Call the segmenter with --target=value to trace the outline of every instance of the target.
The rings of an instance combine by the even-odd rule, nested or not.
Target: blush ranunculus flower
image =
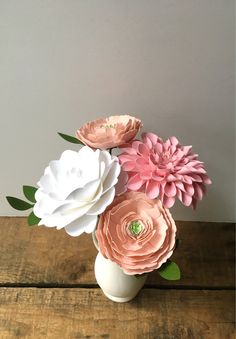
[[[98,217],[113,200],[115,195],[115,186],[117,182],[120,171],[120,166],[117,158],[110,155],[108,151],[93,150],[87,146],[83,146],[78,152],[68,150],[63,152],[59,160],[51,161],[45,170],[44,174],[38,183],[39,187],[35,194],[36,202],[34,209],[35,215],[42,219],[39,224],[60,229],[64,228],[67,233],[72,236],[77,236],[84,232],[89,233],[93,232],[96,226]]]
[[[148,198],[145,193],[137,192],[127,192],[122,195],[115,198],[113,202],[103,213],[100,217],[96,232],[99,248],[103,256],[117,263],[123,270],[127,274],[131,275],[147,273],[159,268],[172,254],[175,246],[176,230],[176,225],[168,209],[164,207],[160,200],[153,200]]]
[[[114,148],[135,138],[136,135],[139,131],[142,126],[141,120],[131,116],[127,115],[122,115],[118,116],[110,116],[112,117],[98,119],[87,123],[77,130],[76,137],[85,144],[93,148],[106,149]]]
[[[199,161],[197,154],[191,153],[192,146],[181,146],[176,137],[171,137],[165,142],[153,133],[142,133],[142,141],[134,141],[126,145],[122,146],[122,153],[119,158],[122,168],[128,175],[127,189],[133,191],[142,191],[146,193],[149,198],[153,199],[158,197],[163,203],[166,208],[170,208],[174,205],[176,197],[186,206],[192,205],[195,209],[198,200],[201,200],[206,192],[206,187],[211,181],[204,168],[203,162]]]

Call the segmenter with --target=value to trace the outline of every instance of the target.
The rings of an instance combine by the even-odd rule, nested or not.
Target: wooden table
[[[59,339],[70,338],[120,338],[127,339],[164,338],[229,339],[234,337],[234,224],[221,223],[177,222],[178,237],[183,241],[173,257],[182,269],[182,279],[178,282],[168,282],[161,279],[157,272],[151,273],[145,287],[133,301],[123,304],[114,303],[105,298],[95,281],[93,266],[96,252],[89,234],[76,238],[69,237],[64,231],[58,231],[44,227],[27,227],[25,218],[1,217],[0,222],[1,230],[0,269],[0,338],[55,338]]]

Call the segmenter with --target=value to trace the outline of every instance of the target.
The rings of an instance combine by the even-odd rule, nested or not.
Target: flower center
[[[112,124],[108,125],[101,125],[100,128],[115,128],[115,124],[112,125]]]
[[[162,156],[162,160],[165,162],[166,162],[170,159],[170,155],[171,155],[170,151],[167,151],[163,152]]]
[[[130,223],[128,228],[132,235],[137,236],[141,233],[144,227],[142,222],[138,220],[134,220],[136,221],[133,221]]]

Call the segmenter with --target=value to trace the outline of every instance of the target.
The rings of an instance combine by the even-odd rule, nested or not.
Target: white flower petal
[[[105,179],[103,183],[103,191],[105,192],[113,186],[118,182],[118,177],[120,173],[121,167],[118,161],[114,161],[110,166],[109,171],[107,174]]]
[[[70,235],[73,236],[78,236],[84,232],[88,233],[92,233],[96,227],[97,221],[97,216],[93,216],[85,215],[84,216],[74,221],[70,224],[65,227],[66,232]]]
[[[99,218],[95,215],[87,215],[85,216],[89,218],[91,217],[90,221],[88,221],[86,226],[85,231],[87,233],[92,233],[96,228],[97,223],[98,219]]]
[[[83,146],[78,152],[74,151],[67,151],[63,152],[59,160],[51,161],[49,165],[44,172],[44,176],[40,179],[39,188],[35,194],[36,202],[34,209],[36,215],[41,218],[40,225],[44,224],[44,226],[62,228],[67,227],[68,232],[78,235],[85,231],[89,233],[94,229],[95,222],[98,214],[102,213],[106,208],[114,199],[115,191],[114,187],[117,182],[117,178],[120,172],[120,166],[116,157],[111,157],[108,151],[93,150],[87,146]],[[87,220],[87,224],[83,227],[81,222]]]
[[[107,152],[100,152],[99,158],[100,168],[100,178],[102,178],[103,177],[105,172],[108,168],[111,162],[111,155]]]
[[[95,198],[94,197],[98,195],[98,192],[102,193],[101,181],[100,179],[96,179],[96,180],[90,182],[85,185],[84,187],[80,188],[77,189],[70,194],[67,198],[67,200],[84,201],[91,201]]]
[[[50,227],[54,226],[58,229],[60,229],[87,213],[87,211],[91,208],[92,204],[88,204],[81,206],[77,206],[69,204],[67,204],[63,206],[58,208],[53,214],[44,216],[41,221],[40,224],[44,224],[46,226]]]
[[[42,177],[41,178],[39,182],[39,186],[43,188],[46,193],[48,193],[52,191],[54,191],[55,187],[55,180],[52,180],[52,176],[49,175],[51,174],[47,174]]]
[[[37,190],[35,196],[37,201],[34,206],[34,214],[40,218],[42,218],[44,215],[51,214],[59,207],[63,206],[62,205],[66,204],[66,201],[62,201],[56,200],[52,198],[48,195],[39,190]]]
[[[60,167],[60,161],[56,160],[54,160],[49,163],[49,167],[52,174],[55,179],[58,180],[58,178],[62,175],[62,171],[63,169],[61,165]]]
[[[113,186],[112,188],[102,195],[100,199],[93,205],[87,213],[89,215],[99,215],[99,214],[103,213],[107,206],[111,204],[114,199],[115,193],[115,189]]]
[[[59,162],[60,160],[60,162],[65,164],[66,166],[69,163],[74,165],[75,164],[77,163],[78,159],[78,152],[70,150],[65,150],[61,155]]]
[[[83,146],[78,153],[78,157],[79,167],[81,168],[83,177],[87,179],[87,182],[94,180],[99,178],[99,153],[102,151],[98,150],[94,151],[90,148],[87,146]]]

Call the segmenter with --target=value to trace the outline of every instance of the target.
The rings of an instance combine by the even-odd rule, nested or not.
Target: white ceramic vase
[[[125,274],[121,268],[115,263],[103,257],[99,251],[96,258],[94,268],[95,272],[95,276],[98,284],[101,288],[104,294],[111,300],[117,302],[127,302],[133,299],[138,293],[143,286],[147,278],[147,274],[143,275],[139,277],[134,276]]]
[[[138,293],[145,283],[147,278],[147,274],[139,276],[128,275],[124,273],[120,266],[108,259],[104,258],[100,251],[97,255],[94,266],[95,276],[98,284],[102,290],[105,295],[111,300],[117,302],[127,302],[133,299]],[[97,240],[93,232],[93,238],[94,244],[99,251]]]

